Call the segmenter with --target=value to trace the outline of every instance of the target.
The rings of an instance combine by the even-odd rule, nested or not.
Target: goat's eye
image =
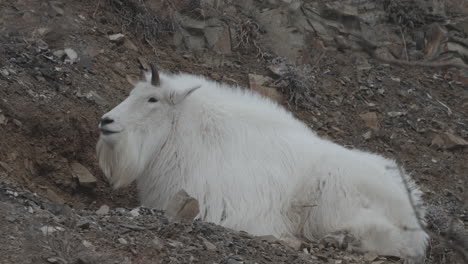
[[[158,101],[158,99],[154,97],[152,97],[148,99],[148,102],[153,103],[159,102]]]

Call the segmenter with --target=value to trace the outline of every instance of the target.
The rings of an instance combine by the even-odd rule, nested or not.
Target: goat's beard
[[[111,142],[107,142],[101,138],[99,140],[96,147],[96,151],[99,165],[107,179],[115,189],[126,186],[135,181],[142,172],[147,162],[141,158],[148,157],[147,153],[142,153],[145,148],[142,138],[138,133],[132,132],[126,132],[119,135],[114,135],[120,137],[116,140]]]

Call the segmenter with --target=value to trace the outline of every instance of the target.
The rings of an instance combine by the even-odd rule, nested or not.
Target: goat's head
[[[177,107],[188,96],[201,86],[195,84],[191,87],[175,87],[171,82],[171,76],[160,75],[155,65],[151,64],[151,72],[143,73],[142,79],[136,83],[134,88],[126,99],[109,112],[103,115],[99,124],[100,138],[97,147],[97,152],[100,164],[106,176],[116,187],[128,184],[134,180],[146,167],[151,158],[155,158],[156,152],[161,149],[171,132]]]

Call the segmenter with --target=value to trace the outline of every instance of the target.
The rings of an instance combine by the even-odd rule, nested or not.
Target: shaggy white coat
[[[199,218],[233,229],[246,231],[256,235],[294,236],[319,239],[333,232],[348,232],[358,240],[351,246],[358,251],[373,251],[381,254],[402,256],[413,262],[423,262],[429,236],[420,229],[395,162],[378,155],[357,150],[351,150],[319,137],[308,127],[283,108],[270,100],[247,90],[222,84],[195,75],[160,73],[160,86],[151,86],[151,76],[147,74],[147,80],[138,83],[127,99],[103,116],[114,121],[105,126],[106,130],[119,133],[102,134],[96,148],[100,166],[115,188],[127,185],[136,180],[142,205],[164,210],[174,194],[182,188],[201,203]],[[410,181],[413,199],[422,217],[425,211],[421,206],[420,190]],[[149,102],[149,97],[158,101]]]

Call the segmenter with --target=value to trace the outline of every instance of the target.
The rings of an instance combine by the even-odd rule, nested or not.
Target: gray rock
[[[65,55],[65,51],[61,49],[59,50],[57,50],[53,52],[53,55],[59,58],[61,58]]]
[[[97,215],[106,215],[108,214],[110,210],[109,206],[105,205],[102,205],[96,212]]]
[[[77,180],[80,186],[88,188],[92,188],[96,187],[97,181],[97,179],[90,173],[88,169],[79,163],[74,161],[71,165],[71,169],[73,177]]]
[[[175,12],[175,17],[182,27],[189,31],[196,33],[203,34],[203,30],[206,26],[206,22],[203,20],[197,20],[187,16],[183,15],[178,12]]]
[[[77,224],[77,228],[78,227],[82,229],[89,229],[91,223],[89,221],[85,220],[79,220]]]
[[[164,241],[159,238],[160,237],[155,237],[152,241],[153,246],[158,250],[162,250],[164,247]]]
[[[141,208],[136,208],[132,210],[128,213],[133,217],[136,217],[140,215],[139,210]]]
[[[89,241],[87,240],[83,240],[82,242],[83,246],[85,246],[87,248],[94,250],[95,248],[93,244]]]
[[[231,41],[229,28],[226,26],[219,26],[215,27],[209,27],[205,29],[205,36],[208,43],[208,47],[212,49],[214,51],[221,54],[230,54],[231,52]]]
[[[137,52],[139,51],[138,47],[130,40],[129,39],[125,39],[123,45],[127,48]]]
[[[126,245],[128,244],[127,240],[123,238],[118,238],[118,242],[121,244]]]
[[[8,70],[6,69],[1,69],[0,72],[1,75],[5,77],[8,77],[10,74]]]
[[[116,33],[118,34],[109,35],[109,37],[108,37],[110,41],[117,43],[122,43],[124,41],[125,35],[121,33]]]
[[[62,7],[60,6],[63,6],[63,3],[61,3],[58,1],[49,1],[49,4],[52,9],[53,10],[54,10],[57,15],[62,16],[64,15],[64,11]]]
[[[56,232],[60,231],[64,231],[64,228],[56,226],[44,226],[40,228],[40,229],[44,235],[49,235]]]
[[[207,240],[206,238],[199,236],[199,237],[203,242],[204,245],[208,251],[215,251],[217,248],[214,244]]]
[[[288,58],[290,62],[295,62],[300,56],[301,52],[304,48],[305,44],[304,33],[299,32],[297,28],[289,24],[288,19],[288,13],[279,8],[269,10],[259,13],[256,17],[261,25],[265,27],[266,32],[263,44],[271,49],[277,55]]]
[[[8,222],[13,223],[17,221],[17,219],[15,217],[11,216],[6,216],[5,218]]]
[[[12,172],[13,170],[7,163],[0,161],[0,167],[2,168],[8,173]]]
[[[185,190],[181,190],[175,194],[173,198],[170,200],[168,205],[166,209],[166,215],[170,221],[192,221],[196,216],[199,212],[199,204],[197,200],[187,194]]]
[[[249,85],[250,89],[266,97],[268,97],[273,100],[280,103],[284,100],[283,95],[274,88],[267,87],[266,84],[273,81],[272,80],[272,79],[266,76],[258,75],[254,74],[250,74],[248,75],[249,79]]]
[[[67,62],[71,64],[75,63],[78,59],[78,55],[76,51],[70,48],[65,48],[64,51],[67,56],[67,58],[65,60],[66,64]]]
[[[61,258],[57,257],[49,257],[51,258],[47,258],[47,262],[50,263],[56,264],[54,263],[60,264],[67,263],[67,261]]]

